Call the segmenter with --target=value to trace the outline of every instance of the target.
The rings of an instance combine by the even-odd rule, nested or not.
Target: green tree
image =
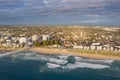
[[[53,45],[54,43],[54,41],[52,40],[50,40],[50,45]]]
[[[48,46],[49,45],[48,41],[44,40],[46,41],[41,42],[43,43],[43,46]]]
[[[40,42],[37,41],[37,43],[36,41],[34,46],[39,47],[40,46]]]

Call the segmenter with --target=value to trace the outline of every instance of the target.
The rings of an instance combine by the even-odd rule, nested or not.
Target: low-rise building
[[[6,47],[12,47],[12,40],[8,40],[10,39],[6,40]]]
[[[50,40],[50,36],[48,35],[42,35],[42,40]]]
[[[73,49],[82,49],[85,48],[81,45],[75,45],[74,44]]]
[[[37,35],[33,35],[32,37],[32,41],[36,41],[40,39],[41,38]]]
[[[23,44],[21,43],[27,43],[28,40],[27,37],[22,37],[19,39],[19,43]]]

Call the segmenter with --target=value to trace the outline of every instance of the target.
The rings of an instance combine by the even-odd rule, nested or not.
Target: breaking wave
[[[8,55],[15,54],[21,51],[20,49],[19,51],[15,51],[9,52],[2,54],[0,54],[0,57],[3,57]]]
[[[62,65],[67,63],[69,61],[64,60],[54,59],[50,58],[52,59],[49,59],[49,63],[50,62]]]
[[[58,58],[61,59],[65,60],[70,56],[72,55],[58,55]]]
[[[56,68],[60,67],[60,65],[51,63],[47,63],[46,66],[49,68],[53,68],[51,69]]]
[[[79,57],[75,57],[76,61],[81,62],[87,62],[98,63],[107,64],[111,64],[111,63],[115,61],[113,60],[106,60],[98,59],[100,60],[96,59],[92,59]]]
[[[109,68],[111,66],[99,64],[87,63],[79,62],[77,62],[73,64],[66,64],[68,65],[61,67],[64,69],[71,69],[82,68],[86,68],[99,69]]]

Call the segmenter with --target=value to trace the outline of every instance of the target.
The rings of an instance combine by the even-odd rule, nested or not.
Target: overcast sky
[[[120,0],[0,0],[0,24],[73,24],[90,25],[120,25]]]

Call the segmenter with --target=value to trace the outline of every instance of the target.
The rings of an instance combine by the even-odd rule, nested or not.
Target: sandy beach
[[[45,54],[66,54],[79,56],[88,58],[99,59],[107,59],[116,60],[120,60],[120,57],[108,55],[92,54],[86,53],[82,53],[72,52],[65,49],[54,49],[40,48],[31,48],[27,50],[32,51]]]

